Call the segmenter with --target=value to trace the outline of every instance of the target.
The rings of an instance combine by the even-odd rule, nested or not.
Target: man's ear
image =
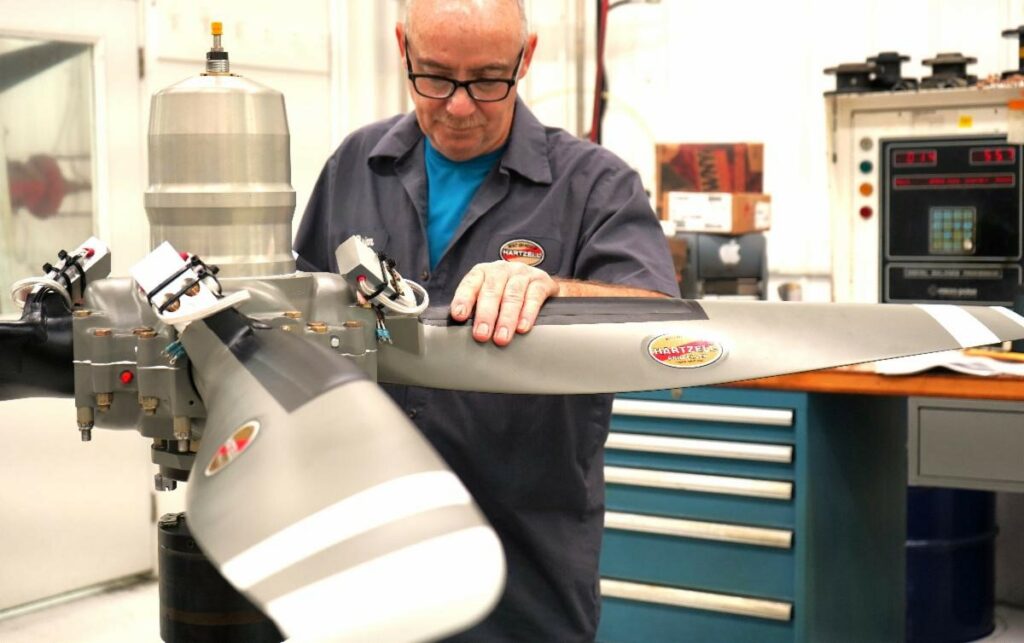
[[[400,67],[401,66],[404,70],[406,57],[405,45],[406,41],[404,29],[404,24],[401,22],[397,22],[395,28],[395,35],[398,46]]]
[[[525,76],[530,66],[531,61],[538,42],[538,37],[536,33],[531,33],[527,38],[522,64],[520,68],[518,77],[521,79]]]

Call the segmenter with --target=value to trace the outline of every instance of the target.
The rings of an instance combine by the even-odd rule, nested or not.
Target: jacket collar
[[[514,172],[536,183],[547,184],[552,183],[552,174],[547,152],[547,138],[545,129],[521,99],[517,97],[511,130],[506,150],[500,162],[502,168]],[[403,116],[385,134],[374,147],[369,156],[368,162],[375,163],[388,160],[393,163],[405,157],[419,145],[423,138],[414,111]]]

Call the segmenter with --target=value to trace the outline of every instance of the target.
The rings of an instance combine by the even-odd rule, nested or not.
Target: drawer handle
[[[793,447],[789,445],[776,445],[684,438],[611,432],[606,443],[606,448],[623,450],[717,458],[726,458],[744,460],[785,463],[793,463]]]
[[[735,406],[652,401],[616,398],[613,402],[613,415],[727,423],[731,422],[773,426],[793,426],[793,410]]]
[[[792,482],[718,476],[609,466],[605,468],[606,483],[610,483],[688,491],[726,494],[784,500],[792,499]]]
[[[652,603],[748,616],[779,621],[789,621],[792,616],[792,604],[785,602],[751,598],[621,581],[602,578],[600,587],[602,596]]]
[[[617,512],[605,512],[605,528],[633,532],[649,533],[687,538],[728,542],[783,549],[792,549],[793,534],[791,530],[751,527],[719,523],[687,520]]]

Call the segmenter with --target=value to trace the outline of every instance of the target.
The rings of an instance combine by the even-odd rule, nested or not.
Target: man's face
[[[401,23],[396,29],[403,61],[416,74],[427,74],[463,81],[482,79],[512,79],[518,67],[518,77],[525,75],[537,39],[533,35],[523,42],[520,22],[513,3],[504,3],[503,11],[490,11],[476,3],[440,2],[419,2],[419,9],[411,18],[410,33],[406,34]],[[409,88],[420,127],[437,150],[450,160],[463,161],[494,151],[504,145],[510,131],[514,110],[516,91],[515,86],[503,100],[488,102],[473,100],[465,87],[458,87],[453,95],[445,99],[430,98],[420,95],[409,80]]]

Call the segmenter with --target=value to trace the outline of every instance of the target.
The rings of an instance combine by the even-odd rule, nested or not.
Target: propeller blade
[[[291,333],[265,327],[230,308],[186,327],[180,338],[193,365],[196,384],[210,412],[190,478],[186,498],[188,520],[200,547],[228,580],[273,619],[286,636],[303,640],[430,640],[469,627],[492,610],[504,587],[504,560],[500,543],[462,484],[388,396],[351,362]]]
[[[460,324],[451,321],[447,308],[431,308],[418,319],[398,319],[387,322],[395,344],[381,346],[378,353],[378,379],[382,382],[485,392],[570,394],[632,391],[717,384],[1014,340],[1024,337],[1024,318],[1005,308],[978,306],[745,302],[741,301],[616,298],[560,298],[547,301],[534,328],[505,347],[478,344],[471,338],[471,321]]]

